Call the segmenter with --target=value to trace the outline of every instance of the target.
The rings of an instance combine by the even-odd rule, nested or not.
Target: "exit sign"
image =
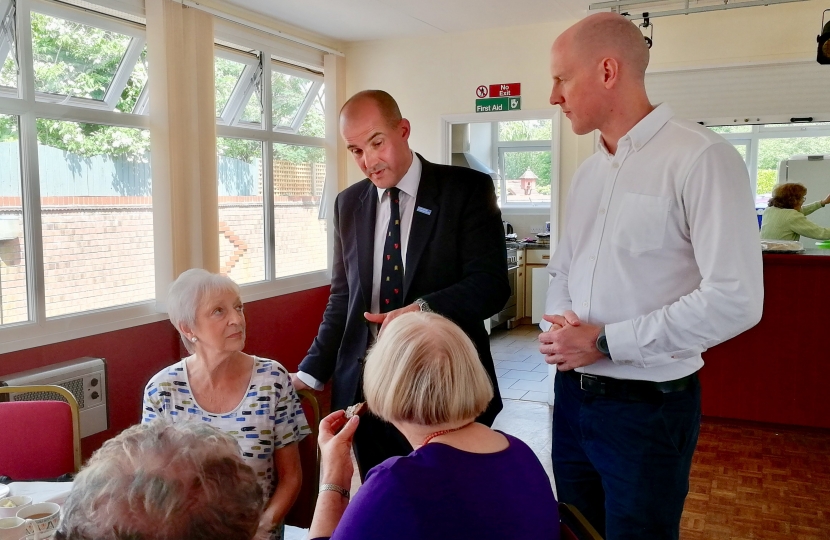
[[[495,84],[489,85],[489,97],[491,98],[515,96],[521,96],[521,83],[510,83],[508,84]]]
[[[521,97],[497,97],[493,98],[476,99],[476,113],[485,112],[520,110],[521,108]]]

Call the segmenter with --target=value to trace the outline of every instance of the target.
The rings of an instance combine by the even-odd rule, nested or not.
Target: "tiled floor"
[[[548,403],[548,390],[550,382],[547,365],[538,349],[538,335],[540,331],[536,325],[523,325],[507,331],[503,326],[493,330],[490,337],[491,349],[495,364],[500,393],[503,398]]]

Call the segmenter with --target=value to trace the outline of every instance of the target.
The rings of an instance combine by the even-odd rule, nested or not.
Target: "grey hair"
[[[170,285],[168,295],[168,314],[171,322],[179,333],[186,349],[192,354],[195,349],[182,330],[182,325],[186,325],[191,328],[195,325],[197,312],[205,296],[210,294],[231,291],[240,296],[239,286],[231,279],[226,276],[209,272],[203,269],[194,268],[185,271]]]
[[[263,493],[256,480],[256,473],[243,462],[236,440],[205,423],[197,422],[174,423],[161,417],[148,424],[135,425],[104,444],[77,475],[70,493],[63,507],[63,516],[55,538],[59,540],[250,540],[256,533],[264,504]]]

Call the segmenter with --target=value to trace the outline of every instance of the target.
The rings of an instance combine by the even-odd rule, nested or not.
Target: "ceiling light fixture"
[[[824,16],[830,9],[826,9],[822,14],[822,27],[821,34],[817,38],[818,43],[817,60],[819,64],[830,64],[830,20],[825,25],[824,20]]]
[[[715,11],[746,7],[763,6],[802,1],[806,0],[614,0],[589,4],[588,11],[609,11],[619,13],[626,11],[638,13],[648,10],[649,18]],[[628,17],[634,21],[644,17]]]
[[[651,49],[653,45],[653,30],[654,26],[653,23],[650,23],[649,14],[648,12],[643,12],[643,22],[638,25],[642,30],[649,29],[649,35],[644,37],[646,43],[648,48]]]

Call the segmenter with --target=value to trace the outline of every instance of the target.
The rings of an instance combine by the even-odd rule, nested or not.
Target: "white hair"
[[[191,353],[195,352],[193,345],[187,338],[181,326],[186,325],[192,329],[195,324],[197,311],[206,295],[231,291],[240,296],[239,286],[229,277],[219,274],[215,274],[202,269],[189,269],[181,274],[169,287],[168,298],[168,314],[171,322],[179,333],[186,348]]]
[[[63,507],[63,516],[56,536],[56,540],[193,540],[202,539],[251,540],[256,533],[264,503],[263,493],[256,480],[256,473],[242,460],[236,440],[205,423],[197,422],[174,423],[167,419],[159,418],[150,423],[133,426],[107,442],[96,452],[75,478],[72,489]]]

